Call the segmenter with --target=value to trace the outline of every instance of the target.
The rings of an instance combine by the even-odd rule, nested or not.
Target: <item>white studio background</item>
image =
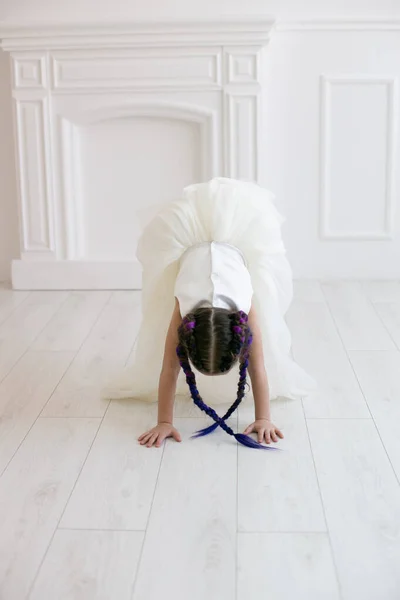
[[[387,1],[316,2],[274,1],[269,3],[207,0],[199,5],[191,1],[169,2],[154,0],[139,3],[72,0],[68,3],[28,0],[0,0],[0,23],[6,25],[24,23],[72,23],[181,20],[217,22],[223,19],[260,15],[276,20],[276,27],[262,53],[260,126],[259,139],[258,181],[276,193],[278,206],[288,219],[284,227],[284,236],[295,278],[398,278],[400,274],[399,146],[400,2]],[[198,127],[187,126],[186,121],[170,120],[168,114],[144,113],[140,118],[128,119],[115,116],[98,124],[80,123],[78,129],[77,159],[85,172],[79,190],[79,200],[86,214],[84,259],[119,264],[131,260],[140,226],[136,217],[137,211],[149,204],[166,201],[185,184],[202,177]],[[19,257],[18,207],[15,171],[9,54],[0,53],[0,281],[10,279],[10,261]],[[190,104],[190,94],[182,100]],[[213,100],[207,97],[203,102],[212,104]],[[85,270],[80,280],[84,286]]]

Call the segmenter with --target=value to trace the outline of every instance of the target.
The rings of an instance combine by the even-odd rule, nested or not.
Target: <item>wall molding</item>
[[[45,255],[54,255],[54,238],[52,232],[51,187],[51,182],[49,170],[49,132],[47,120],[47,98],[19,100],[15,106],[15,110],[17,125],[17,156],[20,167],[19,174],[20,209],[21,251],[23,255],[35,256],[41,258]]]
[[[229,177],[242,180],[257,181],[259,168],[258,162],[259,150],[260,120],[260,96],[257,94],[250,94],[245,91],[238,91],[225,94],[226,111],[226,124],[225,122],[226,132],[225,138],[226,144],[226,171]]]
[[[359,16],[327,17],[312,17],[305,19],[280,19],[271,15],[244,19],[235,19],[216,21],[184,21],[109,23],[37,23],[0,23],[0,47],[7,51],[16,51],[42,49],[63,49],[118,48],[125,47],[138,48],[151,46],[163,48],[174,47],[212,46],[216,44],[255,45],[266,45],[274,32],[349,31],[400,31],[400,16],[380,16],[367,18]]]
[[[400,18],[389,17],[379,17],[366,19],[361,17],[348,17],[316,18],[292,20],[284,20],[278,19],[274,26],[274,31],[281,32],[343,31],[400,31]]]
[[[261,59],[259,49],[250,47],[249,49],[242,48],[238,49],[225,49],[225,57],[227,62],[226,67],[226,75],[227,83],[234,84],[257,84],[260,79],[260,67]]]
[[[101,50],[71,51],[64,52],[58,51],[52,52],[50,59],[51,86],[53,91],[62,93],[69,92],[73,93],[81,89],[90,90],[103,90],[156,88],[169,89],[183,88],[192,89],[200,87],[204,89],[216,89],[221,87],[221,53],[218,47],[189,48],[183,52],[178,47],[156,52],[143,49],[116,50],[111,48],[106,52]]]
[[[13,62],[13,84],[15,88],[22,89],[45,89],[47,85],[46,74],[46,59],[42,52],[35,55],[34,53],[25,55],[21,53]]]
[[[175,21],[159,23],[95,23],[91,24],[77,23],[68,25],[56,23],[52,24],[0,24],[0,37],[3,49],[9,51],[28,49],[86,48],[151,47],[159,47],[184,46],[188,47],[220,44],[249,45],[267,45],[274,23],[274,17],[262,17],[260,18],[213,21]]]
[[[397,100],[397,77],[389,75],[337,74],[331,75],[321,75],[320,80],[320,197],[319,223],[320,239],[325,240],[347,241],[388,240],[393,239],[395,224],[395,200],[394,189],[397,122],[396,110]],[[331,201],[329,186],[329,169],[331,140],[329,115],[331,107],[331,86],[348,84],[367,85],[386,85],[387,101],[386,121],[387,127],[385,179],[386,183],[384,225],[383,229],[374,231],[334,231],[330,225]]]

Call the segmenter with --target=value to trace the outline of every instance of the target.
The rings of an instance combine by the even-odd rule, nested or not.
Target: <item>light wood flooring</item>
[[[184,443],[167,442],[161,450],[139,447],[136,436],[154,424],[157,406],[101,397],[104,384],[129,361],[140,318],[140,293],[131,292],[16,292],[0,289],[0,600],[400,600],[400,282],[354,282],[329,283],[297,282],[295,299],[288,315],[295,359],[319,380],[319,391],[302,401],[277,400],[272,403],[273,419],[286,436],[279,444],[282,452],[261,452],[240,447],[222,431],[198,440],[189,439],[192,432],[207,422],[193,405],[178,401],[176,424],[182,434]],[[252,405],[248,398],[232,426],[243,428],[252,418]]]

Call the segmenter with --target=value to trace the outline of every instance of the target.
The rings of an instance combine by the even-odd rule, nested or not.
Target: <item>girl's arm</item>
[[[265,440],[268,444],[271,441],[278,442],[277,436],[283,438],[283,433],[271,422],[270,402],[268,380],[264,360],[261,332],[256,314],[253,306],[249,312],[249,325],[253,335],[248,370],[251,379],[255,408],[255,422],[246,429],[244,433],[248,434],[254,431],[258,433],[258,442]]]
[[[163,363],[159,380],[158,401],[158,423],[154,428],[144,433],[138,438],[141,445],[145,445],[148,447],[154,446],[159,447],[165,438],[172,436],[175,440],[180,442],[181,438],[179,433],[173,426],[173,410],[177,381],[180,370],[180,365],[176,353],[176,349],[178,342],[178,328],[182,320],[180,315],[179,304],[175,299],[175,306],[166,338]]]
[[[176,348],[178,344],[178,328],[182,320],[180,313],[179,304],[177,299],[175,299],[175,306],[166,338],[163,363],[159,381],[158,398],[158,423],[168,423],[172,424],[173,418],[173,410],[177,381],[180,370],[180,364],[176,352]]]
[[[251,379],[253,393],[255,406],[255,419],[263,419],[270,420],[270,405],[268,379],[265,367],[262,342],[261,333],[253,306],[249,313],[249,325],[253,335],[248,371]]]

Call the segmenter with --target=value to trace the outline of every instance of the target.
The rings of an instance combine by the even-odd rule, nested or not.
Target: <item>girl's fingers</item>
[[[141,441],[144,437],[149,435],[151,432],[152,431],[148,431],[139,436],[138,441]]]
[[[246,435],[252,433],[254,428],[253,425],[249,425],[244,431],[244,435],[245,433]]]
[[[268,430],[265,430],[265,440],[268,445],[271,441],[270,434]]]
[[[173,440],[174,438],[177,442],[181,442],[181,437],[178,431],[176,430],[172,430],[172,434]]]
[[[282,439],[284,438],[284,436],[282,432],[278,429],[275,429],[275,431],[278,437]]]
[[[271,437],[274,442],[277,442],[278,440],[278,439],[274,430],[271,430]]]
[[[160,447],[162,443],[165,439],[165,435],[159,434],[155,444],[156,447]]]
[[[264,434],[264,430],[262,429],[261,428],[258,432],[258,441],[260,444],[263,440]]]
[[[148,446],[146,447],[151,447],[154,443],[158,436],[157,432],[156,434],[151,435],[150,439],[149,440],[146,445]]]
[[[151,436],[151,433],[147,433],[143,435],[140,441],[140,444],[145,445],[148,440]]]

